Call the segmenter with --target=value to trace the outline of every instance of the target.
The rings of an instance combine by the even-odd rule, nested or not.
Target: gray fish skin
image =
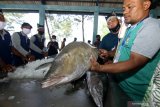
[[[50,86],[54,86],[70,82],[74,80],[78,79],[84,75],[89,69],[91,65],[90,60],[91,56],[97,58],[98,56],[98,49],[87,44],[88,43],[80,42],[73,42],[69,44],[55,57],[55,59],[52,63],[50,70],[47,73],[43,82],[42,83],[42,88],[48,87]]]
[[[104,93],[103,87],[103,83],[98,74],[99,73],[93,72],[87,72],[87,78],[86,76],[87,81],[87,85],[89,90],[89,94],[90,93],[92,98],[93,98],[94,101],[97,106],[98,107],[103,107],[103,91]]]

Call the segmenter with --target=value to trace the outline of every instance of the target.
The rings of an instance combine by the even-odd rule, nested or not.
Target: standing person
[[[27,35],[31,32],[32,26],[28,23],[23,23],[21,26],[22,31],[21,32],[17,32],[13,33],[12,38],[12,42],[15,49],[16,47],[16,50],[22,55],[20,55],[16,53],[13,54],[14,65],[17,66],[19,66],[25,64],[26,62],[35,60],[35,58],[30,52],[30,48],[33,47],[34,47],[32,42],[31,43]],[[41,51],[40,49],[39,51]]]
[[[96,35],[96,41],[92,44],[96,47],[99,48],[101,42],[101,38],[100,35]]]
[[[75,37],[73,42],[76,42],[77,40],[77,38]]]
[[[114,62],[113,64],[108,64],[102,65],[98,63],[97,62],[95,58],[91,58],[91,70],[93,71],[111,73],[117,73],[116,78],[121,89],[134,101],[142,101],[150,82],[152,76],[154,72],[154,70],[160,59],[160,44],[159,40],[160,36],[160,21],[156,19],[149,17],[151,2],[150,0],[124,0],[123,3],[123,12],[125,23],[132,25],[126,30],[125,36],[118,47],[117,51],[115,55]],[[107,57],[111,55],[110,51],[100,50],[100,56]]]
[[[7,73],[14,70],[14,67],[12,65],[13,61],[12,63],[13,60],[12,53],[12,43],[10,33],[6,30],[4,29],[5,25],[5,18],[3,14],[1,12],[0,15],[0,79],[4,79],[3,80],[7,77]]]
[[[48,48],[48,56],[52,56],[58,54],[58,51],[59,47],[58,43],[56,39],[56,36],[54,35],[53,34],[52,39],[48,44],[47,46]]]
[[[117,46],[119,41],[118,36],[119,31],[120,27],[120,23],[118,18],[116,17],[118,16],[112,15],[108,17],[107,20],[107,26],[110,31],[110,33],[109,33],[103,37],[102,41],[101,42],[99,47],[100,49],[104,49],[108,51],[116,51]],[[114,55],[109,58],[106,60],[110,60],[112,62]]]
[[[65,47],[66,38],[63,38],[63,42],[62,40],[60,51]]]
[[[116,17],[118,16],[112,16],[114,15],[110,16],[109,16],[107,20],[107,26],[110,32],[111,33],[109,33],[103,37],[102,42],[101,40],[100,48],[103,49],[107,50],[108,51],[114,50],[117,46],[118,44],[118,34],[120,27],[120,23],[118,18]]]
[[[34,47],[33,46],[31,50],[31,55],[32,53],[35,57],[35,59],[40,59],[44,58],[47,54],[46,52],[43,52],[44,46],[45,48],[45,43],[44,30],[44,26],[39,24],[37,24],[37,26],[38,30],[37,28],[38,34],[33,35],[30,39],[30,43],[31,42],[34,44],[32,46],[34,45]],[[34,48],[35,46],[37,48]]]

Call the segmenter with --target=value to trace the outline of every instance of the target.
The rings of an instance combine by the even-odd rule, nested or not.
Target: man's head
[[[99,42],[101,38],[100,35],[96,35],[96,38]]]
[[[75,36],[74,41],[77,41],[77,38]]]
[[[120,26],[119,19],[118,20],[117,16],[110,16],[107,20],[107,25],[109,30],[113,33],[117,33],[119,30]]]
[[[124,0],[123,5],[123,12],[124,18],[126,23],[129,24],[133,25],[137,23],[145,18],[149,16],[149,12],[151,4],[151,1],[149,0]]]
[[[63,38],[63,41],[66,41],[66,38]]]
[[[89,45],[91,42],[89,39],[88,41]]]
[[[26,36],[28,34],[31,32],[32,27],[29,23],[25,23],[25,21],[21,26],[21,28],[24,34],[25,32]]]
[[[56,36],[54,35],[52,35],[52,39],[56,39]]]
[[[38,34],[43,35],[44,33],[44,25],[37,24],[37,28]]]
[[[0,15],[0,30],[4,29],[5,25],[5,19],[3,14],[1,12]]]

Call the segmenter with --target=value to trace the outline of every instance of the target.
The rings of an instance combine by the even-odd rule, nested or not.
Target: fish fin
[[[35,70],[39,70],[46,67],[51,67],[52,63],[53,62],[48,62],[43,64],[42,64],[35,68]]]
[[[50,86],[54,86],[59,84],[65,77],[64,76],[58,77],[60,76],[56,77],[55,76],[51,78],[49,78],[43,82],[42,83],[42,88],[46,88]]]

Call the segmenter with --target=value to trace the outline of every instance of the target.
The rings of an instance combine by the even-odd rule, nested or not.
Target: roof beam
[[[0,4],[0,9],[10,11],[14,11],[12,10],[17,11],[15,10],[20,11],[38,11],[42,8],[43,8],[47,11],[52,11],[67,12],[72,12],[72,13],[76,12],[74,13],[79,12],[87,12],[85,13],[89,12],[88,13],[96,12],[98,10],[100,14],[105,14],[110,13],[114,11],[117,13],[121,13],[120,14],[122,13],[122,8],[109,8],[105,7],[93,6],[67,6],[51,5],[25,5],[9,4]],[[157,16],[160,16],[160,7],[157,7],[156,9],[157,13],[156,11]]]
[[[15,9],[13,10],[40,10],[38,9],[42,6],[40,5],[25,5],[11,4],[0,4],[0,8],[2,9],[9,10]]]
[[[96,2],[100,3],[104,3],[115,4],[123,4],[123,2],[118,2],[112,1],[108,1],[94,0],[95,1],[91,0],[57,0],[59,1],[55,0],[46,0],[47,3],[47,1],[58,2],[82,2],[87,3],[85,2],[90,3],[98,3]]]
[[[67,6],[51,5],[25,5],[9,4],[0,4],[0,8],[4,10],[14,10],[12,9],[17,10],[21,10],[19,11],[23,10],[21,11],[26,10],[34,10],[32,11],[37,10],[41,10],[39,9],[43,7],[46,11],[60,11],[64,12],[62,11],[73,12],[93,12],[97,11],[98,8],[100,14],[101,13],[109,13],[113,11],[118,12],[122,12],[122,9],[120,8],[109,8],[105,7],[93,6]]]
[[[56,2],[54,3],[61,2],[66,2],[69,3],[67,2],[74,3],[80,2],[83,3],[93,3],[98,4],[96,3],[100,4],[104,3],[102,4],[123,4],[123,2],[116,2],[111,0],[109,1],[95,0],[33,0],[35,1],[32,0],[21,0],[22,4],[24,2],[22,1],[27,2],[28,1],[35,2],[33,1],[38,2],[40,2],[42,4],[46,4],[48,2],[54,2],[52,3]],[[13,3],[18,1],[20,0],[1,0],[4,1],[12,1]]]

